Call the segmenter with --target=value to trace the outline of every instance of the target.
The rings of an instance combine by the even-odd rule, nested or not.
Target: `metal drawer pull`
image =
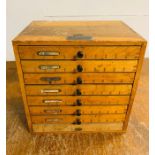
[[[64,120],[61,118],[48,118],[47,117],[46,122],[60,122]]]
[[[61,103],[63,101],[61,100],[43,100],[43,103]]]
[[[42,81],[46,81],[50,83],[50,85],[52,81],[60,81],[62,79],[59,77],[41,77],[40,80]]]
[[[42,70],[46,70],[55,69],[60,69],[60,66],[58,65],[41,65],[38,67]]]
[[[41,90],[41,93],[58,93],[62,90],[58,89],[45,89]]]
[[[75,131],[81,131],[83,129],[81,128],[75,128]]]
[[[45,113],[56,114],[60,113],[62,111],[59,109],[54,109],[52,110],[44,110]]]
[[[40,56],[58,56],[60,53],[56,51],[40,51],[36,53]]]

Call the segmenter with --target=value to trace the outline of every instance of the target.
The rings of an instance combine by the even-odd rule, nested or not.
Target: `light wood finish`
[[[58,105],[65,106],[69,105],[74,106],[72,105],[77,105],[77,100],[80,100],[81,104],[84,105],[114,105],[118,105],[125,104],[125,105],[129,103],[129,96],[27,96],[27,99],[28,105],[45,105],[43,106],[49,105],[53,106]]]
[[[34,115],[51,115],[68,114],[75,115],[79,114],[76,112],[79,111],[80,115],[91,114],[98,114],[115,113],[125,113],[127,108],[127,106],[125,105],[122,105],[118,106],[62,106],[64,107],[58,106],[30,106],[29,109],[31,114]]]
[[[27,117],[30,130],[34,130],[32,125],[30,113],[43,115],[56,107],[61,109],[59,110],[65,112],[61,114],[72,114],[73,110],[82,110],[82,114],[86,113],[91,114],[91,109],[95,114],[110,113],[114,113],[122,112],[126,114],[123,126],[119,131],[120,132],[126,131],[129,118],[137,86],[146,46],[146,42],[143,38],[122,22],[118,21],[107,21],[103,22],[33,22],[13,40],[13,45],[15,50],[15,54],[17,58],[17,67],[19,74],[20,82],[24,100],[25,110]],[[50,97],[69,96],[76,97],[76,104],[79,96],[122,96],[130,97],[130,99],[124,104],[115,103],[110,101],[111,105],[102,103],[96,106],[94,101],[92,105],[87,104],[80,106],[79,105],[71,106],[72,102],[61,107],[61,104],[51,106],[50,104],[42,107],[42,104],[32,106],[27,99],[29,96],[36,97],[41,97],[52,96]],[[57,73],[62,74],[63,81],[58,82],[60,77],[53,78],[58,81],[54,84],[49,76]],[[81,75],[86,76],[89,72],[89,77],[84,77],[84,82],[76,76]],[[73,79],[64,76],[74,74]],[[101,129],[101,131],[108,129],[108,124],[106,123],[104,129]],[[91,128],[85,126],[84,131]],[[53,58],[48,54],[54,54]],[[130,75],[129,77],[125,78],[126,75]],[[40,56],[45,54],[49,56]],[[104,77],[100,75],[104,73]],[[46,75],[49,77],[41,77]],[[43,81],[46,79],[48,83]],[[50,102],[46,100],[46,104]],[[92,130],[96,131],[96,129],[92,129]],[[66,82],[69,79],[70,81]]]
[[[92,133],[89,131],[86,132],[82,131],[74,132],[76,131],[66,133],[58,131],[56,134],[54,130],[52,133],[48,130],[51,133],[47,134],[37,134],[33,135],[27,131],[27,125],[24,110],[22,96],[20,89],[15,62],[7,62],[7,75],[6,73],[7,79],[6,92],[7,96],[6,103],[6,125],[6,148],[6,154],[9,155],[48,155],[50,154],[57,155],[61,154],[66,155],[92,155],[93,153],[99,155],[115,155],[119,154],[126,155],[126,154],[133,155],[145,155],[149,154],[149,117],[148,113],[149,109],[149,96],[148,94],[149,90],[148,63],[148,59],[145,59],[142,70],[139,82],[138,83],[138,87],[134,101],[131,113],[129,124],[127,130],[126,134],[106,133],[100,133],[97,131]]]
[[[127,126],[128,124],[129,118],[131,111],[131,110],[135,96],[138,84],[138,79],[139,81],[142,66],[145,53],[145,51],[147,43],[144,43],[141,48],[141,54],[138,66],[137,71],[135,78],[134,85],[133,83],[132,93],[130,98],[130,102],[129,103],[131,104],[129,104],[127,113],[125,122],[124,123],[123,129],[126,130],[127,130]]]
[[[108,45],[106,44],[115,45],[141,45],[141,44],[146,41],[139,35],[124,23],[120,21],[81,21],[61,22],[39,21],[33,21],[30,25],[17,36],[13,41],[19,45],[91,45]],[[92,40],[80,40],[80,39],[75,41],[73,40],[68,40],[67,37],[70,36],[76,35],[77,34],[81,34],[85,36],[92,36]]]
[[[82,73],[75,73],[77,74],[71,73],[63,73],[65,74],[57,73],[52,73],[48,74],[24,74],[24,80],[25,84],[78,84],[78,80],[80,77],[82,84],[90,84],[97,83],[95,84],[110,83],[133,83],[135,74],[133,73],[114,73],[116,74],[110,73],[86,73],[88,74]],[[59,80],[48,80],[49,78],[53,79],[56,78]]]
[[[137,66],[138,61],[136,60],[115,60],[110,60],[100,61],[102,60],[94,61],[96,60],[88,61],[63,61],[57,60],[59,61],[21,61],[23,72],[35,72],[46,73],[55,72],[53,73],[60,72],[78,72],[77,67],[79,65],[81,65],[83,69],[82,73],[83,72],[136,72]],[[44,70],[39,68],[42,66],[58,66],[61,68],[55,69],[46,69]]]
[[[93,85],[86,85],[88,86],[82,85],[26,85],[25,87],[27,96],[28,95],[78,95],[77,92],[78,89],[81,93],[81,95],[130,95],[132,86],[131,84],[118,84],[113,85],[109,84],[101,85],[95,85],[91,84]]]
[[[83,115],[79,116],[65,115],[58,115],[54,116],[56,115],[40,116],[32,116],[32,123],[37,124],[59,124],[66,123],[77,124],[77,122],[79,122],[83,124],[84,123],[90,123],[94,122],[95,123],[112,122],[123,122],[125,119],[125,114],[105,114],[103,115]]]
[[[90,131],[96,132],[100,131],[101,132],[114,132],[121,131],[122,129],[123,124],[122,122],[120,123],[99,123],[91,124],[75,125],[71,125],[63,124],[59,125],[55,124],[33,124],[33,131],[36,132],[50,132],[54,131],[53,132],[61,131],[65,132],[63,131],[72,131],[77,132],[81,131],[88,132],[86,131],[92,132]]]
[[[25,90],[24,83],[23,74],[21,66],[21,62],[19,57],[18,48],[14,43],[13,45],[14,51],[16,60],[16,64],[18,69],[17,70],[18,75],[20,84],[20,88],[21,88],[22,95],[24,106],[26,116],[29,129],[29,131],[32,131],[32,126],[30,114],[29,109],[27,103]]]
[[[140,47],[142,46],[20,46],[18,47],[20,58],[23,59],[46,59],[44,60],[51,59],[64,59],[68,60],[83,59],[94,59],[98,60],[103,59],[138,59],[140,55]],[[43,55],[45,56],[39,55],[39,52],[47,52],[48,55],[51,52],[53,52],[57,55],[53,56],[49,56]],[[83,55],[83,57],[82,58],[78,58],[78,54],[79,50]]]

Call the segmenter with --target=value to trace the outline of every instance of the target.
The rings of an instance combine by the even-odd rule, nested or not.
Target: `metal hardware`
[[[51,113],[49,114],[53,113],[51,114],[57,114],[61,112],[61,110],[59,109],[54,109],[52,110],[44,110],[45,113]]]
[[[40,51],[36,53],[40,56],[58,56],[60,53],[56,51]]]
[[[42,88],[41,93],[58,93],[62,90],[58,89],[43,89]]]
[[[77,70],[78,72],[82,72],[83,71],[83,67],[81,65],[77,65]]]
[[[83,129],[81,128],[75,128],[75,131],[81,131]]]
[[[79,109],[77,109],[75,114],[78,116],[82,115],[81,114],[81,110]]]
[[[64,119],[60,118],[48,118],[44,121],[49,122],[60,122]]]
[[[83,52],[82,51],[78,51],[77,54],[77,58],[83,58]]]
[[[79,106],[83,105],[82,104],[80,99],[77,99],[76,101],[76,105]]]
[[[81,124],[81,121],[78,117],[76,120],[76,124],[79,125]]]
[[[47,81],[51,84],[52,81],[60,81],[62,79],[59,77],[41,77],[40,80],[43,81]]]
[[[69,36],[68,35],[67,40],[92,40],[92,36],[85,36],[82,34],[75,34],[71,36]]]
[[[81,77],[77,77],[77,78],[76,82],[77,80],[77,84],[82,84],[82,78]]]
[[[42,70],[47,70],[56,69],[60,69],[60,66],[58,65],[41,65],[38,67]]]
[[[80,96],[82,94],[80,90],[81,89],[77,89],[76,91],[76,95]]]
[[[63,101],[61,100],[43,100],[43,103],[61,103]]]

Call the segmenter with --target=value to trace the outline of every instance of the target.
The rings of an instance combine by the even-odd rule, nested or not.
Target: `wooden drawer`
[[[140,54],[140,50],[141,46],[20,46],[18,47],[20,58],[23,59],[65,59],[69,60],[82,59],[125,59],[138,59]]]
[[[85,95],[130,95],[132,86],[131,84],[118,84],[110,85],[112,84],[95,85],[91,84],[93,85],[27,85],[25,86],[26,94],[29,95],[74,95],[78,96]]]
[[[40,116],[33,116],[31,117],[32,121],[32,123],[37,124],[62,124],[66,123],[75,124],[92,123],[96,123],[111,122],[123,122],[125,119],[125,114],[106,114],[102,115],[83,115],[79,116],[65,115],[56,115]]]
[[[138,61],[136,60],[99,60],[97,61],[93,60],[89,61],[85,60],[73,61],[59,61],[61,60],[55,61],[49,61],[51,60],[45,61],[40,61],[36,60],[38,61],[21,61],[23,72],[41,72],[39,73],[46,72],[68,72],[136,72],[137,68]]]
[[[33,132],[55,132],[59,131],[66,132],[64,131],[76,132],[81,131],[86,132],[84,131],[88,132],[92,131],[93,132],[113,132],[122,131],[123,126],[123,122],[119,122],[117,123],[98,123],[86,124],[78,125],[62,124],[32,124],[32,125]]]
[[[30,113],[33,115],[61,115],[66,114],[75,115],[92,114],[101,114],[116,113],[114,114],[126,113],[127,105],[121,105],[119,106],[29,106]]]
[[[130,96],[27,96],[27,99],[28,105],[42,105],[47,106],[45,105],[58,106],[71,106],[75,105],[79,106],[86,105],[110,105],[108,104],[119,105],[123,104],[125,105],[129,103],[129,100]]]
[[[49,74],[24,74],[24,78],[25,84],[90,84],[95,83],[93,84],[110,83],[133,83],[134,79],[135,73],[75,73],[63,73],[65,74],[57,73],[51,73]]]

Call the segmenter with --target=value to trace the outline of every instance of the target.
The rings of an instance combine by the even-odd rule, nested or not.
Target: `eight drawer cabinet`
[[[137,86],[146,46],[146,42],[143,38],[121,21],[95,21],[79,22],[81,21],[67,22],[34,21],[21,32],[13,41],[13,46],[16,59],[17,68],[28,126],[30,131],[35,133],[54,132],[125,132],[127,128],[132,106],[136,92]]]

